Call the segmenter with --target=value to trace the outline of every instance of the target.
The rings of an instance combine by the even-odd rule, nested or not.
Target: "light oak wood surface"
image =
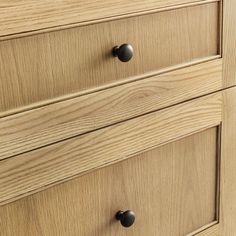
[[[180,5],[185,4],[199,4],[207,2],[212,2],[212,0],[145,0],[145,2],[141,0],[126,1],[124,0],[105,0],[101,1],[93,0],[84,0],[78,1],[74,0],[70,1],[62,0],[56,0],[52,1],[48,0],[41,1],[31,0],[20,0],[14,1],[1,0],[0,5],[0,38],[7,35],[12,35],[17,38],[17,34],[28,32],[32,34],[41,29],[46,30],[52,30],[53,27],[70,27],[76,24],[82,25],[91,23],[95,21],[106,20],[110,18],[118,18],[125,17],[129,15],[138,14],[162,8],[172,7],[176,8]]]
[[[219,55],[219,2],[205,4],[146,15],[70,29],[0,42],[0,112],[6,111],[54,98],[112,83],[126,81],[134,76],[142,77],[147,73],[153,73],[172,66],[202,60]],[[111,51],[113,47],[125,43],[130,43],[134,48],[134,56],[130,62],[124,63],[113,57]]]
[[[101,91],[45,106],[25,112],[0,119],[0,159],[3,159],[50,144],[63,140],[94,130],[145,114],[166,107],[197,97],[222,89],[222,60],[215,60],[166,73],[134,82],[115,87]]]
[[[223,94],[224,110],[223,114],[222,135],[222,149],[221,172],[221,195],[220,193],[221,201],[221,213],[220,217],[221,227],[221,235],[234,236],[236,232],[236,226],[235,222],[236,216],[236,121],[236,87],[227,90]]]
[[[128,160],[99,170],[92,173],[7,205],[0,208],[0,220],[1,236],[42,236],[53,236],[57,235],[64,236],[109,236],[113,235],[158,236],[182,236],[215,221],[216,210],[215,206],[216,186],[217,128],[213,128],[204,131],[137,155]],[[116,211],[130,209],[136,213],[136,223],[129,229],[124,229],[114,218]],[[209,233],[199,235],[217,236],[211,232],[216,232],[215,226]]]
[[[198,65],[202,66],[204,63],[208,67],[207,63],[215,63],[215,69],[219,68],[220,63],[222,67],[222,59],[220,55],[212,56],[202,59],[196,60],[189,62],[168,67],[157,71],[152,71],[141,75],[134,76],[107,84],[105,84],[102,86],[95,87],[77,92],[73,93],[69,93],[62,96],[56,97],[49,99],[37,102],[31,103],[28,105],[20,106],[13,109],[8,110],[0,111],[0,118],[31,110],[63,101],[72,99],[98,92],[120,86],[130,83],[133,83],[137,81],[141,81],[150,77],[156,78],[156,77],[168,75],[171,72],[177,71],[181,71],[184,69],[191,67],[193,67],[188,70],[195,70],[194,68]],[[223,86],[223,81],[221,87]],[[204,89],[203,87],[199,89]],[[210,71],[212,71],[209,67]],[[223,76],[222,79],[223,80]]]
[[[236,22],[236,16],[235,12],[236,6],[236,1],[234,0],[226,0],[222,3],[224,3],[224,11],[223,40],[223,55],[224,65],[223,69],[224,73],[224,87],[228,87],[235,86],[236,84],[236,26],[235,28]]]
[[[93,132],[30,152],[0,161],[0,205],[32,193],[41,189],[84,173],[126,159],[135,154],[154,147],[208,128],[219,125],[221,121],[221,92],[184,103],[156,112],[155,112]]]
[[[220,228],[219,224],[216,224],[212,226],[210,223],[210,227],[198,233],[193,233],[185,236],[221,236],[220,233]]]
[[[236,59],[235,0],[224,0],[223,29],[221,7],[222,1],[210,0],[177,0],[117,1],[117,5],[108,5],[109,0],[84,2],[48,1],[43,2],[22,0],[10,3],[3,0],[0,4],[0,31],[0,230],[0,236],[62,235],[105,236],[117,234],[121,235],[190,236],[235,236],[236,202],[236,87],[228,88],[236,85]],[[135,59],[125,65],[106,54],[114,44],[131,43],[135,49]],[[129,209],[135,210],[137,219],[133,227],[125,230],[114,219],[115,211]],[[221,59],[212,61],[220,56],[223,49],[223,71]],[[202,96],[223,89],[228,89],[206,96]],[[94,31],[98,37],[94,39]]]

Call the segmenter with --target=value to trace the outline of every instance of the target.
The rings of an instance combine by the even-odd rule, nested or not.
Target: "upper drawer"
[[[27,105],[48,99],[116,82],[121,82],[128,78],[131,80],[152,74],[175,65],[204,60],[207,58],[216,56],[219,52],[218,46],[219,38],[219,24],[218,20],[219,2],[204,4],[151,14],[86,26],[4,41],[0,42],[0,112]],[[113,56],[111,52],[113,47],[125,43],[130,43],[134,49],[134,57],[127,63],[123,63]]]

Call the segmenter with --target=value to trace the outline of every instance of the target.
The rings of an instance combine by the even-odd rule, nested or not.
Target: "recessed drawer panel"
[[[128,236],[183,236],[194,231],[212,226],[217,223],[217,178],[218,174],[217,167],[218,162],[217,147],[217,127],[206,130],[160,147],[142,153],[122,162],[102,169],[42,192],[1,207],[0,218],[1,236],[26,236],[57,235],[66,236],[70,235],[87,236],[109,236],[113,235]],[[135,216],[134,224],[125,229],[115,217],[119,210],[125,211],[130,210],[134,212]],[[127,212],[122,221],[127,227],[131,220],[131,212]]]
[[[61,96],[102,86],[106,86],[116,82],[123,82],[156,73],[176,65],[202,60],[216,56],[219,52],[218,46],[219,38],[219,1],[211,3],[185,7],[177,9],[102,23],[41,34],[11,40],[1,41],[0,46],[0,112]],[[125,43],[132,45],[134,52],[133,58],[125,64],[112,55],[112,48]]]

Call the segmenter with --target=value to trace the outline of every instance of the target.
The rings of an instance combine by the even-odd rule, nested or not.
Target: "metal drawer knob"
[[[118,211],[116,214],[116,219],[120,221],[121,225],[125,227],[129,227],[133,225],[135,220],[135,215],[133,211],[129,210],[125,211],[126,212],[122,211]]]
[[[130,44],[123,44],[120,46],[116,46],[114,47],[112,52],[114,57],[118,57],[119,60],[123,62],[128,62],[132,58],[134,53],[133,48]]]

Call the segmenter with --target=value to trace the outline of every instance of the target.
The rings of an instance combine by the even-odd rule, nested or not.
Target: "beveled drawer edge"
[[[222,59],[220,59],[189,67],[130,83],[71,99],[70,99],[14,115],[8,116],[0,119],[0,160],[14,156],[76,136],[112,125],[155,111],[198,97],[221,90],[223,82],[222,79]]]
[[[96,169],[113,164],[137,154],[153,148],[209,128],[217,126],[222,122],[222,91],[214,94],[193,100],[156,112],[151,113],[137,118],[102,129],[52,145],[14,157],[0,161],[0,205],[2,205],[51,186],[68,180]]]
[[[220,236],[219,233],[219,224],[216,220],[215,222],[209,223],[208,225],[204,226],[201,228],[191,233],[186,235],[187,236]]]
[[[34,103],[29,105],[16,108],[1,112],[0,113],[0,119],[9,116],[39,108],[49,105],[67,100],[76,98],[82,96],[88,95],[97,92],[123,85],[141,80],[146,79],[150,77],[157,76],[177,70],[186,68],[213,61],[217,61],[221,60],[221,64],[222,62],[222,56],[220,55],[216,55],[208,57],[207,57],[192,61],[172,66],[166,68],[136,76],[130,77],[128,79],[124,79],[116,82],[103,85],[94,88],[88,89],[74,93],[72,93],[54,98]]]
[[[71,23],[54,26],[35,29],[26,30],[26,29],[21,32],[8,33],[2,34],[0,30],[0,41],[9,40],[15,38],[25,37],[37,34],[47,33],[48,32],[62,30],[76,27],[83,26],[100,23],[104,22],[109,21],[117,20],[130,17],[143,15],[160,12],[163,11],[167,11],[181,8],[194,6],[207,4],[215,2],[222,2],[222,0],[193,0],[187,3],[180,3],[175,5],[163,6],[158,7],[140,11],[136,11],[129,13],[119,14],[111,16],[104,17],[95,17],[88,20],[78,19],[75,23]]]

